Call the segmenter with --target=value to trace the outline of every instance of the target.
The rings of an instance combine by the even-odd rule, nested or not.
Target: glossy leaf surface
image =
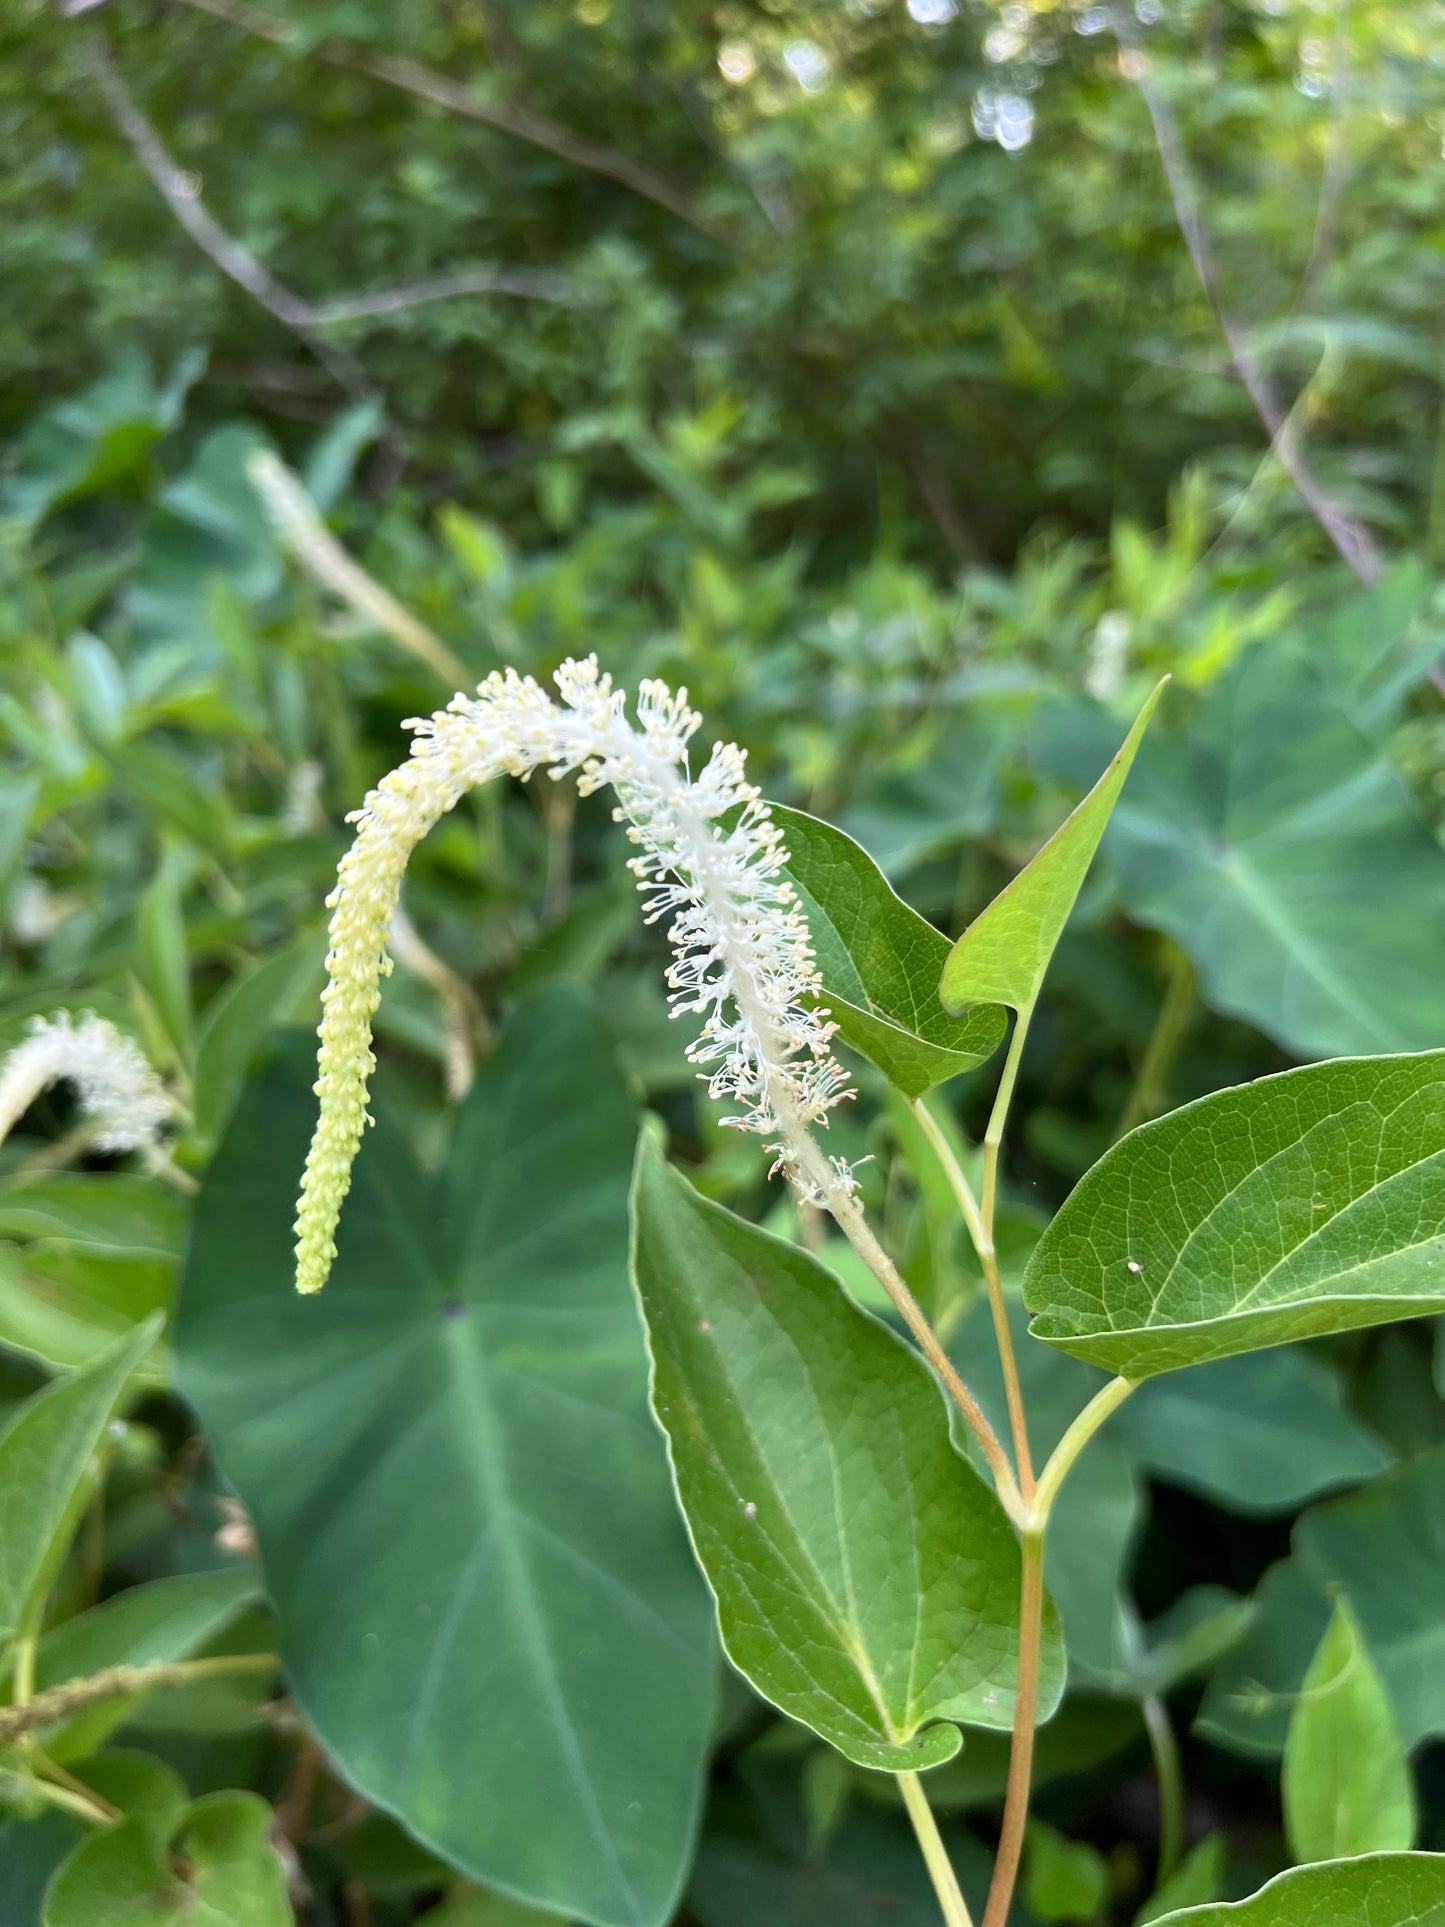
[[[1011,1720],[1019,1572],[1018,1543],[996,1498],[951,1443],[942,1393],[921,1360],[887,1328],[848,1300],[834,1278],[809,1255],[706,1201],[644,1144],[635,1181],[634,1274],[653,1354],[653,1403],[669,1439],[674,1474],[700,1563],[716,1595],[724,1642],[734,1663],[767,1698],[864,1766],[896,1770],[934,1765],[956,1753],[962,1739],[953,1721],[1005,1728]],[[1052,1625],[1046,1651],[1044,1706],[1056,1704],[1063,1674],[1056,1626]]]
[[[596,1922],[642,1927],[669,1917],[689,1852],[715,1687],[710,1611],[677,1520],[662,1447],[645,1409],[645,1355],[626,1273],[626,1196],[637,1118],[600,1028],[575,994],[554,990],[521,1007],[460,1113],[445,1174],[430,1182],[383,1120],[364,1145],[340,1231],[338,1264],[324,1294],[304,1301],[292,1289],[292,1198],[314,1118],[310,1043],[301,1041],[246,1091],[204,1192],[179,1321],[179,1375],[255,1525],[291,1688],[333,1759],[361,1790],[475,1878]]]
[[[1132,1379],[1321,1333],[1342,1331],[1445,1309],[1445,1051],[1418,1056],[1344,1060],[1295,1070],[1206,1097],[1128,1135],[1084,1177],[1044,1235],[1026,1267],[1024,1293],[1037,1337]]]
[[[1249,1899],[1190,1908],[1156,1918],[1155,1927],[1445,1927],[1445,1855],[1418,1853],[1383,1853],[1296,1868],[1277,1877]]]

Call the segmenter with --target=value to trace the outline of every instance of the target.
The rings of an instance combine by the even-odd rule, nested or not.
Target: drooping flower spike
[[[81,1113],[89,1126],[89,1141],[104,1152],[159,1151],[161,1132],[173,1113],[172,1100],[139,1047],[107,1021],[87,1011],[77,1023],[63,1010],[47,1018],[32,1018],[26,1038],[10,1052],[0,1070],[0,1142],[40,1094],[55,1082],[70,1081],[76,1088]]]
[[[848,1091],[846,1074],[830,1052],[833,1027],[815,1003],[821,987],[808,929],[786,875],[782,835],[745,773],[744,753],[733,744],[717,744],[696,778],[688,770],[688,744],[702,722],[681,692],[653,680],[639,686],[635,724],[626,715],[626,698],[591,658],[565,662],[556,673],[558,704],[533,679],[510,670],[490,676],[473,697],[458,694],[444,710],[406,725],[416,732],[409,760],[382,780],[351,818],[358,830],[328,902],[332,915],[316,1088],[321,1110],[302,1182],[297,1223],[297,1287],[305,1293],[321,1288],[335,1255],[335,1229],[368,1115],[365,1100],[372,1070],[371,1022],[390,963],[386,950],[406,863],[425,833],[473,787],[505,772],[521,779],[542,767],[556,780],[573,773],[584,796],[610,784],[637,854],[631,861],[649,923],[669,915],[674,960],[667,972],[673,1015],[696,1014],[704,1021],[687,1055],[702,1066],[711,1096],[738,1098],[742,1109],[723,1122],[764,1135],[782,1169],[810,1195],[852,1188],[846,1168],[823,1156],[807,1129]]]

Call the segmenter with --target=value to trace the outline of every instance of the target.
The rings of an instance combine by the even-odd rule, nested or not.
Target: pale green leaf
[[[1156,1918],[1155,1927],[1445,1927],[1445,1855],[1418,1853],[1380,1853],[1297,1868],[1282,1874],[1246,1900],[1193,1907]]]
[[[787,869],[807,919],[823,984],[823,1000],[845,1041],[877,1065],[903,1093],[915,1099],[937,1084],[984,1062],[1002,1040],[1007,1018],[999,1007],[979,1008],[962,1017],[951,1017],[939,1002],[938,983],[949,949],[948,940],[895,894],[870,855],[841,830],[796,810],[773,805],[772,815],[784,832],[789,856]]]
[[[1128,1135],[1083,1178],[1042,1238],[1027,1266],[1023,1290],[1037,1338],[1133,1379],[1258,1348],[1445,1309],[1445,1051],[1416,1056],[1350,1059],[1301,1068],[1208,1096]]]
[[[1011,1721],[1017,1645],[1018,1543],[996,1497],[953,1447],[941,1391],[919,1357],[884,1325],[856,1307],[815,1259],[702,1198],[644,1142],[635,1179],[633,1268],[653,1355],[653,1403],[669,1440],[674,1474],[700,1563],[713,1588],[728,1656],[764,1696],[864,1766],[893,1770],[931,1766],[954,1755],[962,1740],[954,1721],[1006,1728]],[[1044,1716],[1058,1700],[1063,1668],[1052,1612],[1045,1656]]]
[[[1189,1851],[1135,1917],[1134,1927],[1144,1927],[1177,1910],[1210,1902],[1218,1897],[1223,1880],[1227,1858],[1227,1844],[1223,1833],[1211,1833]]]
[[[1394,1710],[1346,1598],[1340,1597],[1304,1680],[1291,1720],[1284,1752],[1282,1786],[1286,1833],[1296,1860],[1306,1862],[1409,1849],[1416,1835],[1414,1789]]]
[[[261,1589],[254,1567],[237,1566],[213,1571],[174,1575],[131,1587],[46,1633],[37,1650],[34,1684],[42,1691],[116,1665],[142,1665],[186,1659],[228,1626]],[[105,1702],[84,1712],[43,1741],[51,1756],[65,1762],[93,1750],[133,1713],[139,1695]]]
[[[717,1679],[709,1601],[690,1560],[646,1398],[646,1357],[627,1275],[627,1191],[638,1118],[600,1026],[576,992],[556,987],[520,1005],[458,1116],[448,1163],[437,1180],[423,1176],[383,1108],[361,1151],[327,1291],[308,1300],[293,1291],[293,1197],[314,1121],[314,1044],[299,1038],[246,1090],[206,1180],[178,1314],[178,1375],[255,1526],[291,1692],[346,1778],[469,1876],[607,1927],[656,1927],[671,1915],[690,1851]]]
[[[0,1434],[0,1638],[10,1638],[25,1625],[63,1558],[87,1488],[93,1456],[132,1375],[156,1336],[158,1321],[148,1321],[93,1367],[45,1387],[15,1411]]]
[[[1030,862],[964,932],[947,957],[938,991],[945,1009],[958,1013],[977,1005],[1005,1004],[1020,1012],[1032,1008],[1050,958],[1074,904],[1165,684],[1161,682],[1149,696],[1119,751],[1095,786]]]
[[[252,1793],[228,1792],[209,1795],[191,1804],[172,1833],[161,1838],[148,1817],[132,1817],[81,1842],[52,1878],[44,1902],[43,1927],[188,1927],[291,1927],[294,1918],[287,1896],[285,1869],[270,1840],[272,1815],[267,1803]]]
[[[1292,1555],[1272,1568],[1257,1591],[1249,1633],[1212,1678],[1199,1719],[1200,1731],[1234,1751],[1266,1755],[1280,1752],[1309,1659],[1324,1634],[1336,1593],[1347,1594],[1390,1697],[1407,1747],[1427,1737],[1445,1735],[1445,1620],[1439,1605],[1445,1594],[1445,1446],[1415,1457],[1358,1492],[1323,1503],[1304,1514],[1294,1529]]]

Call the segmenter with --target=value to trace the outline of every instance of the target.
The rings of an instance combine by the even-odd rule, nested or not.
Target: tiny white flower
[[[816,1002],[821,986],[808,929],[786,875],[782,838],[756,788],[746,781],[744,753],[734,744],[717,744],[696,778],[688,770],[688,745],[702,722],[682,692],[652,680],[639,686],[635,724],[626,715],[626,698],[591,658],[565,662],[556,673],[558,704],[534,681],[508,669],[429,718],[409,722],[416,734],[408,761],[383,779],[352,818],[358,831],[327,904],[333,910],[316,1085],[321,1110],[303,1178],[297,1225],[297,1288],[310,1292],[323,1285],[335,1253],[334,1232],[368,1114],[365,1100],[374,1062],[370,1025],[390,963],[386,951],[406,863],[421,837],[472,787],[504,772],[522,779],[542,767],[556,780],[573,773],[584,796],[609,784],[637,853],[631,860],[649,923],[667,916],[674,959],[667,973],[673,1014],[701,1016],[700,1034],[689,1048],[714,1097],[734,1096],[743,1108],[723,1122],[767,1136],[782,1168],[806,1189],[851,1191],[852,1185],[816,1147],[807,1129],[847,1092],[846,1074],[830,1053],[834,1028]]]
[[[115,1153],[158,1149],[162,1130],[173,1114],[173,1105],[158,1076],[135,1043],[105,1020],[86,1012],[77,1024],[67,1011],[32,1019],[27,1036],[0,1065],[0,1141],[41,1093],[55,1082],[68,1081],[75,1085],[81,1112],[92,1126],[91,1139],[97,1149]]]

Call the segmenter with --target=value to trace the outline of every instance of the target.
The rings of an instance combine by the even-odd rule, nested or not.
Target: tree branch
[[[720,238],[685,189],[621,151],[577,133],[537,111],[513,101],[492,100],[457,81],[402,56],[374,56],[336,42],[323,42],[310,51],[327,64],[368,76],[461,115],[506,132],[584,169],[607,177],[666,210],[712,239]],[[180,0],[244,32],[284,45],[294,42],[296,34],[290,24],[238,0]]]
[[[1367,529],[1328,495],[1315,478],[1306,461],[1293,424],[1278,401],[1266,374],[1252,352],[1247,335],[1226,309],[1212,249],[1201,215],[1199,198],[1170,104],[1154,81],[1147,56],[1122,8],[1114,9],[1113,23],[1127,77],[1134,81],[1146,105],[1177,220],[1201,286],[1223,336],[1235,368],[1270,439],[1272,451],[1337,552],[1362,584],[1373,585],[1383,573],[1384,559]]]
[[[97,31],[90,39],[91,66],[115,124],[166,203],[179,226],[217,268],[308,347],[346,391],[357,396],[372,396],[376,392],[361,366],[351,356],[330,346],[316,334],[317,322],[310,304],[281,283],[212,217],[200,199],[198,178],[178,167],[129,92],[116,67],[106,36]]]

